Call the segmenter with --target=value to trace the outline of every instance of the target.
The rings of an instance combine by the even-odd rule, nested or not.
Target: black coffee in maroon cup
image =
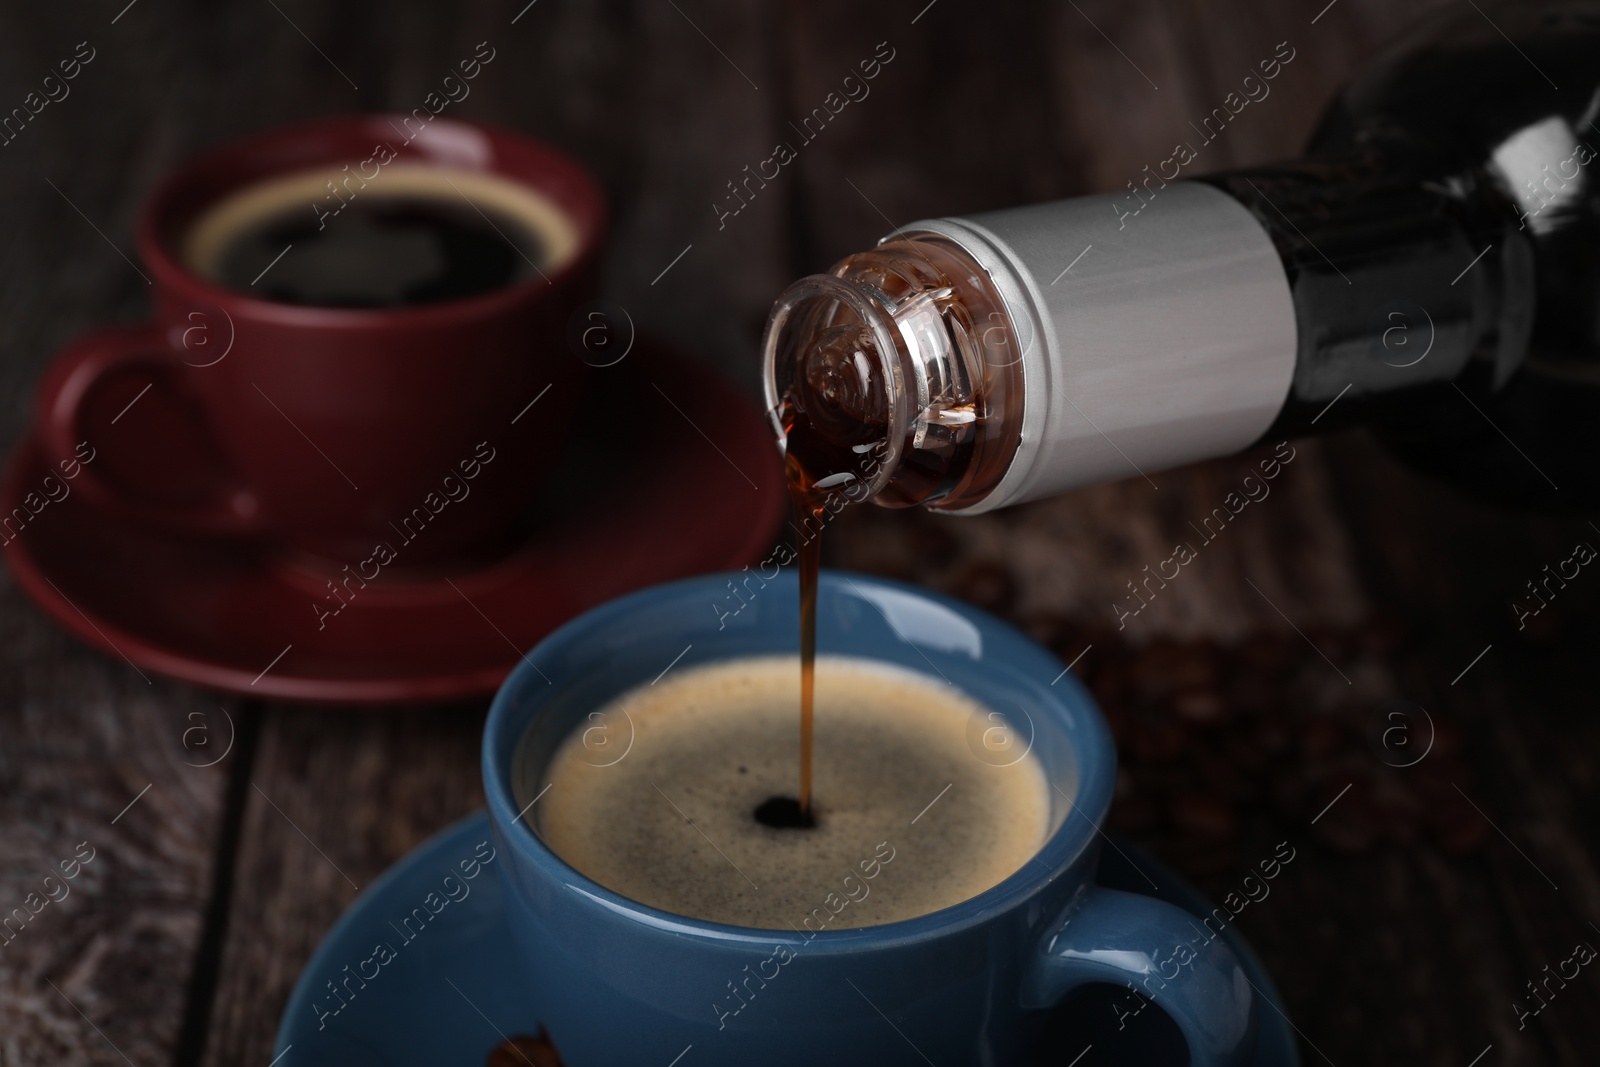
[[[491,553],[508,543],[520,516],[539,511],[538,491],[568,431],[588,367],[569,352],[565,334],[573,309],[594,297],[605,207],[597,183],[579,164],[547,145],[508,131],[440,118],[372,115],[285,126],[236,140],[190,161],[162,183],[140,211],[136,244],[156,297],[151,323],[95,332],[74,342],[47,371],[38,399],[38,429],[49,460],[64,459],[87,437],[109,461],[84,467],[83,489],[102,509],[191,532],[252,536],[337,563],[363,559],[380,543],[402,546],[403,566]],[[123,411],[114,432],[103,414],[147,385],[159,395],[142,422],[137,404]],[[171,460],[134,469],[117,462],[117,435],[139,436],[138,454]]]

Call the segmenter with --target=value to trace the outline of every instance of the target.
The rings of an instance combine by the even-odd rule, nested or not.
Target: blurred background
[[[126,1],[64,11],[25,8],[8,13],[0,102],[8,113],[82,40],[96,51],[64,101],[50,104],[3,150],[9,212],[4,264],[18,279],[53,266],[36,291],[7,286],[8,340],[6,408],[18,428],[40,363],[87,324],[142,316],[145,285],[94,228],[130,254],[135,207],[162,176],[191,154],[278,123],[365,110],[410,111],[485,40],[497,56],[443,115],[505,125],[562,146],[597,173],[614,210],[605,289],[651,332],[680,343],[754,390],[758,330],[777,291],[913,219],[1122,188],[1145,165],[1170,156],[1173,142],[1286,38],[1299,53],[1260,107],[1252,106],[1204,156],[1208,171],[1295,154],[1331,93],[1391,34],[1429,6],[1339,2],[1315,25],[1280,5],[969,5],[940,0],[911,25],[919,5],[741,5],[538,1],[519,14],[519,4],[301,7],[279,0],[190,7]],[[850,104],[808,145],[791,129],[883,42],[895,55],[862,102]],[[796,144],[798,157],[721,230],[714,206],[783,140]],[[695,246],[660,284],[650,285],[674,255]]]
[[[136,207],[163,175],[193,153],[281,122],[359,111],[411,110],[484,41],[496,54],[446,116],[503,125],[563,148],[598,174],[612,209],[603,288],[644,333],[668,340],[757,396],[757,342],[768,307],[782,287],[916,219],[1124,188],[1285,41],[1295,59],[1196,161],[1201,173],[1295,156],[1330,97],[1400,28],[1438,4],[1340,0],[1081,0],[1058,3],[737,4],[726,0],[620,0],[316,5],[302,0],[97,0],[73,5],[14,5],[0,13],[0,115],[10,111],[83,41],[95,52],[70,89],[0,147],[0,446],[22,439],[40,371],[60,345],[93,325],[144,318],[150,289],[130,263]],[[1310,1064],[1590,1064],[1600,1033],[1600,984],[1586,974],[1522,1027],[1513,1004],[1578,942],[1600,943],[1593,666],[1595,585],[1578,583],[1520,631],[1509,604],[1594,527],[1490,511],[1409,473],[1359,430],[1301,444],[1272,491],[1122,630],[1110,605],[1261,457],[1220,460],[968,521],[854,508],[830,532],[829,563],[903,577],[1001,612],[1049,646],[1094,688],[1116,730],[1124,764],[1112,827],[1150,847],[1219,900],[1286,840],[1297,857],[1238,921],[1282,987]],[[0,1063],[267,1064],[277,1020],[300,966],[356,891],[427,835],[482,804],[476,764],[482,705],[355,714],[227,698],[141,674],[64,636],[0,573],[0,909],[9,909],[79,840],[98,850],[70,895],[0,950]],[[893,52],[869,87],[805,144],[792,128],[881,48]],[[732,216],[730,189],[785,141],[797,156]]]

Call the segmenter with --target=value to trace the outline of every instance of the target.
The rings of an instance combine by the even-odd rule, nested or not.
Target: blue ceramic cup
[[[990,708],[1021,708],[1010,728],[1026,736],[1053,785],[1049,836],[1031,862],[974,898],[916,918],[871,927],[813,933],[742,928],[679,916],[624,898],[566,865],[530,829],[513,792],[513,759],[526,732],[528,765],[539,768],[592,710],[668,668],[797,650],[798,592],[792,573],[766,582],[748,573],[689,579],[622,597],[574,619],[538,645],[500,688],[487,720],[482,757],[490,822],[504,861],[496,866],[507,890],[509,921],[543,1020],[569,1067],[865,1064],[952,1067],[1019,1063],[1048,1009],[1089,983],[1134,988],[1168,1013],[1188,1043],[1191,1067],[1246,1063],[1256,1037],[1256,1000],[1240,963],[1206,921],[1168,903],[1094,884],[1115,774],[1115,753],[1106,724],[1091,698],[1057,660],[1017,631],[975,608],[901,584],[845,573],[824,573],[818,597],[818,653],[871,658],[948,681]],[[735,1016],[725,1010],[730,981],[741,981],[749,1003]]]

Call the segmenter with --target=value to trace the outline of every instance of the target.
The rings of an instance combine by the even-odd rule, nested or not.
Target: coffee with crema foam
[[[181,253],[187,266],[203,277],[237,291],[280,303],[343,308],[404,307],[470,297],[551,274],[576,255],[581,240],[574,223],[557,205],[536,190],[492,173],[411,163],[389,163],[369,181],[351,177],[348,169],[306,170],[266,179],[230,194],[203,212],[185,236]]]
[[[763,824],[753,813],[773,796],[792,796],[796,777],[799,674],[794,656],[742,658],[673,671],[656,683],[631,690],[585,718],[544,767],[532,766],[526,739],[514,763],[513,784],[521,808],[538,798],[527,819],[546,844],[575,869],[625,897],[680,915],[739,926],[816,932],[876,925],[924,915],[975,896],[1013,874],[1039,850],[1049,831],[1051,789],[1037,758],[1027,754],[1005,767],[983,760],[971,746],[973,720],[988,721],[989,709],[939,679],[862,658],[818,657],[816,673],[814,827],[781,828]]]

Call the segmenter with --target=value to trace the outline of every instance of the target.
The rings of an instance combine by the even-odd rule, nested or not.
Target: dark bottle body
[[[1294,379],[1288,399],[1266,438],[1368,422],[1412,465],[1503,504],[1576,513],[1600,504],[1600,499],[1600,211],[1594,171],[1600,148],[1600,13],[1590,4],[1520,4],[1457,10],[1420,25],[1386,52],[1332,105],[1302,162],[1205,178],[1244,204],[1270,233],[1289,277],[1299,332]]]

